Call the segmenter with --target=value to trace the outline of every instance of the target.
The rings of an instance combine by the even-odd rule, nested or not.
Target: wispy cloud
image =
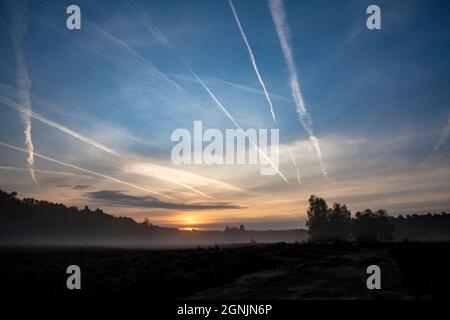
[[[181,87],[164,73],[159,70],[144,57],[130,46],[126,43],[120,39],[109,33],[96,24],[90,21],[85,19],[85,23],[91,32],[101,35],[103,38],[107,39],[117,47],[123,55],[117,62],[121,64],[124,60],[129,64],[137,64],[146,74],[146,75],[159,80],[163,84],[168,86],[169,88],[178,90],[183,91]]]
[[[319,160],[323,177],[327,177],[327,172],[322,159],[322,154],[318,139],[314,135],[311,117],[307,111],[300,89],[300,85],[297,74],[297,69],[295,64],[291,47],[288,38],[289,33],[286,21],[286,14],[282,0],[268,0],[269,6],[280,44],[289,72],[289,81],[293,98],[295,102],[297,112],[299,115],[300,121],[303,127],[307,132],[312,143],[316,151],[317,156]]]
[[[20,112],[24,113],[41,122],[57,129],[77,139],[101,150],[116,156],[123,156],[118,152],[71,129],[46,118],[32,111],[26,110],[10,99],[4,96],[0,95],[0,100],[3,104]],[[149,175],[149,171],[153,177],[176,184],[207,198],[214,199],[214,198],[197,189],[190,185],[189,180],[184,182],[177,177],[182,176],[189,175],[189,173],[182,170],[177,170],[161,166],[147,162],[145,166],[147,170],[133,173]],[[232,186],[223,182],[211,179],[208,179],[209,183],[213,182],[228,189],[243,191],[243,190]],[[191,173],[190,178],[195,176],[195,180],[202,180],[200,176],[192,174]],[[135,168],[136,166],[129,165],[129,168]],[[207,178],[203,178],[205,181]]]
[[[85,193],[87,196],[93,199],[102,201],[116,205],[137,208],[135,207],[146,208],[172,209],[181,210],[211,210],[234,209],[239,209],[243,207],[226,203],[204,204],[190,204],[167,202],[162,201],[150,196],[133,196],[117,190],[102,190],[98,191]]]
[[[177,184],[185,187],[189,183],[188,187],[193,189],[192,186],[207,187],[210,189],[215,186],[227,190],[238,192],[249,192],[247,191],[225,182],[218,180],[209,178],[183,170],[176,169],[147,162],[134,162],[128,164],[123,167],[124,172],[137,174],[162,179],[166,179],[171,182],[176,181]]]
[[[88,185],[72,185],[62,184],[58,186],[61,187],[65,187],[70,188],[74,190],[83,190],[88,189],[92,186]]]
[[[167,38],[152,22],[146,14],[143,14],[142,8],[139,7],[137,3],[133,0],[128,0],[128,2],[127,3],[134,13],[139,19],[146,29],[148,31],[154,35],[157,39],[159,42],[168,47],[172,47],[170,42]]]
[[[70,176],[80,178],[92,179],[91,178],[90,176],[75,174],[67,172],[59,171],[45,170],[34,168],[35,173],[50,174],[59,175]],[[27,171],[28,173],[29,169],[27,168],[18,167],[10,166],[6,166],[0,165],[0,170],[13,171]]]
[[[137,185],[120,179],[118,179],[108,175],[84,168],[68,163],[39,154],[40,153],[35,153],[35,156],[40,158],[51,162],[87,173],[93,175],[124,185],[143,191],[173,200],[178,201],[174,197],[152,190],[148,188]],[[23,152],[28,152],[25,149],[12,145],[6,143],[0,142],[0,145],[8,148]]]
[[[436,151],[439,150],[442,145],[447,141],[450,136],[450,112],[448,115],[448,120],[447,124],[442,131],[441,135],[434,148]]]
[[[185,66],[204,89],[205,89],[216,104],[225,114],[233,123],[237,128],[245,132],[224,106],[213,93],[205,83],[192,69],[186,61],[182,57],[177,54],[178,60]],[[152,34],[158,39],[159,39],[162,44],[171,49],[174,50],[174,48],[171,43],[159,29],[150,22],[147,16],[143,15],[141,11],[136,9],[136,4],[134,1],[130,0],[130,5],[134,10],[136,15],[140,17],[141,21]],[[289,182],[273,162],[258,146],[250,137],[248,137],[251,144],[256,147],[258,151],[269,163],[282,178],[285,182],[289,184]],[[264,86],[264,90],[266,93],[267,98],[267,92]]]
[[[232,0],[228,0],[234,17],[239,29],[244,42],[248,51],[249,57],[258,80],[264,93],[266,99],[269,105],[270,110],[274,123],[278,124],[275,114],[272,101],[269,94],[265,84],[260,73],[257,65],[256,60],[251,47],[248,41],[245,33],[241,24],[239,17],[235,8],[233,4]],[[301,185],[301,181],[299,169],[296,162],[295,158],[290,148],[289,147],[288,151],[293,164],[296,170],[297,179],[299,184]]]
[[[26,4],[22,1],[18,0],[9,2],[8,6],[10,10],[12,23],[10,33],[13,43],[15,52],[17,69],[17,85],[19,89],[19,103],[26,111],[31,111],[31,103],[30,92],[31,82],[30,80],[23,50],[24,42],[24,38],[26,34],[27,28],[26,16],[27,12]],[[35,173],[34,166],[34,149],[31,132],[31,116],[26,113],[20,113],[20,117],[24,127],[25,144],[27,148],[28,157],[27,158],[27,164],[32,178],[35,183],[38,184]]]
[[[202,75],[202,78],[205,83],[209,85],[222,85],[234,88],[244,92],[257,93],[255,94],[265,95],[264,91],[257,88],[239,83],[232,82],[227,80],[221,79],[215,77]],[[276,99],[280,101],[287,102],[292,102],[292,97],[286,97],[281,95],[275,94],[273,92],[268,94],[273,100]],[[175,74],[171,77],[184,81],[189,82],[196,82],[196,80],[188,75]]]
[[[18,111],[22,114],[27,117],[33,118],[40,121],[45,124],[55,128],[77,139],[97,148],[108,153],[112,154],[116,156],[120,156],[120,153],[112,149],[107,147],[102,144],[91,139],[73,130],[55,122],[44,117],[34,112],[29,109],[24,108],[10,99],[4,96],[0,95],[0,101],[5,105]]]
[[[128,170],[137,174],[150,176],[158,178],[172,183],[181,186],[202,196],[211,199],[215,199],[214,197],[210,196],[191,186],[186,183],[182,182],[178,179],[176,177],[172,178],[172,177],[161,174],[157,169],[158,166],[150,164],[148,164],[145,171],[135,170],[140,167],[138,166],[133,165],[135,166],[128,167]],[[141,168],[143,168],[142,165]]]

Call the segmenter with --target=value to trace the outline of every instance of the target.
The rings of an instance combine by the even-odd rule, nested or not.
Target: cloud
[[[174,47],[164,34],[154,25],[150,21],[147,16],[142,13],[142,10],[138,10],[135,2],[130,0],[129,4],[141,21],[148,31],[154,35],[161,43],[173,51],[175,51]],[[224,106],[212,92],[202,79],[195,73],[189,65],[180,55],[175,52],[177,58],[190,72],[198,82],[207,92],[212,99],[219,108],[233,123],[237,128],[242,130],[240,126],[237,122]],[[251,144],[256,148],[263,158],[264,157],[275,170],[283,179],[288,185],[290,183],[279,169],[273,162],[258,146],[250,137],[248,137]],[[265,89],[263,85],[266,97],[269,97],[267,92]],[[272,106],[270,102],[271,108],[272,110]],[[233,5],[230,3],[231,7]]]
[[[163,180],[175,183],[174,180],[176,179],[176,183],[185,187],[188,183],[195,186],[206,187],[210,189],[215,186],[228,190],[239,192],[249,192],[243,189],[222,181],[202,176],[191,172],[158,165],[153,163],[145,162],[135,162],[137,163],[126,164],[123,168],[124,172],[157,178]]]
[[[149,171],[153,177],[182,186],[190,190],[207,198],[213,199],[212,197],[192,187],[191,180],[199,180],[206,181],[209,183],[215,183],[219,186],[241,192],[244,191],[229,184],[219,181],[202,177],[198,175],[191,174],[182,170],[178,170],[165,167],[146,162],[147,176]],[[40,121],[45,124],[54,128],[94,147],[108,153],[121,157],[123,156],[119,152],[108,147],[71,129],[46,118],[32,111],[22,108],[12,100],[0,94],[0,101],[5,105],[22,113],[29,115],[33,118]],[[184,179],[179,178],[180,177],[188,176],[190,180]]]
[[[168,86],[168,88],[183,91],[183,90],[177,83],[172,80],[165,74],[159,70],[152,64],[143,56],[131,47],[126,43],[120,39],[114,36],[101,28],[93,22],[85,19],[85,23],[88,27],[90,31],[103,37],[104,38],[109,40],[115,47],[119,49],[121,56],[119,57],[113,54],[109,53],[110,57],[114,59],[118,64],[122,64],[125,60],[128,65],[137,65],[146,75],[158,80],[158,82],[164,84]]]
[[[60,185],[59,186],[59,187],[63,187],[70,188],[74,190],[83,190],[87,189],[91,187],[90,185],[72,185],[62,184]]]
[[[210,76],[206,76],[202,75],[202,78],[205,83],[209,85],[222,85],[230,87],[237,89],[241,91],[259,94],[266,96],[263,90],[250,86],[241,84],[218,78]],[[182,81],[191,82],[196,82],[195,78],[188,76],[180,74],[172,74],[171,76]],[[292,98],[280,95],[269,93],[269,95],[272,99],[276,99],[280,101],[287,102],[292,102]]]
[[[209,88],[198,76],[191,68],[190,70],[192,74],[197,80],[200,84],[208,93],[215,103],[219,108],[233,123],[237,128],[241,130],[245,133],[245,132],[224,106],[212,92]],[[250,138],[250,137],[245,134],[248,138],[250,143],[257,149],[261,156],[263,156],[268,162],[283,179],[288,185],[290,183],[279,169],[267,155],[258,147],[257,143]]]
[[[85,195],[93,199],[102,201],[120,206],[148,208],[170,209],[181,210],[209,210],[216,209],[214,210],[231,209],[239,209],[243,207],[226,203],[204,204],[189,204],[166,202],[162,201],[150,196],[133,196],[117,190],[102,190],[98,191],[85,193]]]
[[[90,176],[74,174],[73,173],[58,171],[45,170],[34,168],[35,173],[49,174],[60,175],[71,176],[81,178],[91,179],[91,177]],[[28,171],[28,168],[15,167],[11,166],[6,166],[0,165],[0,170],[13,171]]]
[[[152,190],[148,188],[144,187],[122,180],[113,177],[108,175],[84,168],[68,163],[42,155],[38,153],[35,153],[35,156],[48,161],[56,163],[60,165],[68,167],[90,174],[124,185],[143,191],[158,195],[176,201],[177,199],[168,195]],[[25,149],[15,146],[6,143],[0,142],[0,145],[8,148],[13,149],[18,151],[27,152]]]
[[[134,0],[129,0],[127,3],[133,11],[135,15],[139,18],[140,21],[149,32],[152,33],[159,42],[166,46],[171,47],[171,43],[170,42],[165,36],[151,21],[147,15],[143,14],[143,11],[137,4]]]
[[[4,96],[0,95],[0,102],[3,102],[5,105],[18,111],[22,114],[27,117],[31,117],[35,119],[40,121],[45,124],[55,128],[77,139],[97,148],[108,153],[112,154],[116,156],[120,156],[120,153],[97,142],[75,131],[57,123],[46,118],[26,108],[23,108],[19,105],[13,101]]]
[[[447,141],[450,136],[450,112],[448,115],[448,121],[446,126],[442,131],[441,135],[434,148],[436,151]]]
[[[17,85],[19,89],[19,102],[23,109],[31,113],[31,103],[30,92],[31,82],[30,80],[23,50],[24,42],[24,38],[27,30],[26,17],[27,11],[26,4],[22,1],[18,0],[7,3],[11,14],[12,25],[10,32],[14,47],[17,67]],[[25,144],[27,148],[28,157],[27,158],[27,164],[32,178],[35,183],[38,184],[35,174],[34,165],[34,148],[31,133],[31,117],[29,113],[20,113],[20,117],[24,127]]]
[[[296,110],[299,115],[300,121],[303,127],[307,132],[316,152],[320,165],[323,177],[327,177],[327,172],[322,159],[322,154],[318,139],[316,137],[313,131],[311,118],[305,106],[301,92],[300,85],[297,74],[297,69],[295,64],[291,47],[288,38],[289,33],[286,21],[286,14],[282,0],[268,0],[270,9],[280,43],[281,48],[288,68],[291,91],[296,105]]]

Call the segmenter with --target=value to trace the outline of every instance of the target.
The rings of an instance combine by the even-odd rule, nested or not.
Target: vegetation
[[[16,192],[8,193],[0,190],[0,239],[11,238],[31,237],[44,238],[48,236],[67,238],[74,237],[131,237],[138,237],[144,235],[154,235],[174,231],[177,229],[162,228],[153,225],[146,221],[142,223],[138,223],[132,219],[127,217],[115,217],[105,213],[99,209],[91,210],[86,206],[82,209],[75,207],[67,207],[62,204],[53,203],[46,201],[42,201],[31,198],[18,199]]]
[[[354,239],[361,242],[389,241],[393,239],[394,229],[394,225],[391,218],[387,215],[386,210],[379,210],[375,212],[369,209],[355,214],[355,218],[351,218],[351,213],[345,204],[335,203],[330,209],[324,199],[312,195],[309,200],[309,208],[307,214],[308,217],[307,224],[312,241],[328,241],[339,242]]]
[[[309,200],[309,208],[307,214],[308,218],[306,225],[313,240],[316,241],[346,241],[349,237],[350,231],[351,213],[347,208],[345,204],[343,205],[335,203],[332,208],[329,208],[325,200],[312,195]]]
[[[383,242],[395,240],[450,240],[450,214],[445,213],[437,214],[415,215],[400,216],[396,218],[389,216],[385,210],[381,209],[374,211],[367,209],[361,212],[356,212],[352,219],[350,211],[345,204],[334,203],[332,207],[328,207],[326,201],[322,198],[312,195],[309,200],[309,208],[307,214],[307,220],[306,224],[312,241],[317,242],[338,242],[354,240],[365,243],[370,242]]]
[[[269,230],[263,231],[247,230],[242,224],[238,227],[230,226],[221,231],[183,231],[173,228],[160,227],[152,224],[149,220],[139,223],[129,217],[117,217],[106,213],[99,209],[92,210],[86,206],[82,209],[30,198],[18,199],[16,192],[8,193],[0,190],[0,244],[72,245],[143,246],[181,246],[211,245],[218,243],[231,243],[288,242],[299,242],[307,240],[308,232],[313,242],[342,242],[347,241],[370,242],[384,242],[394,240],[422,240],[431,241],[450,240],[450,214],[443,213],[439,214],[414,215],[400,216],[396,218],[389,216],[385,210],[373,211],[369,209],[356,213],[353,217],[345,204],[335,203],[330,208],[324,199],[314,196],[310,197],[306,223],[308,231],[300,229],[284,230]]]
[[[149,220],[139,223],[129,217],[118,217],[105,213],[99,209],[92,210],[86,206],[82,209],[30,198],[19,199],[16,192],[8,193],[0,190],[0,244],[41,245],[70,245],[131,246],[159,246],[182,246],[213,245],[214,243],[273,242],[288,241],[293,242],[306,240],[307,234],[305,230],[297,230],[261,231],[247,230],[242,224],[239,228],[233,227],[227,227],[223,232],[217,231],[183,231],[173,228],[160,227],[152,224]]]
[[[99,209],[92,210],[87,207],[81,209],[33,199],[17,199],[17,193],[0,192],[0,273],[3,277],[0,293],[0,297],[11,297],[27,295],[46,296],[73,295],[98,296],[102,295],[141,296],[158,299],[196,298],[205,299],[289,299],[340,298],[347,299],[448,298],[450,258],[449,242],[430,242],[424,243],[392,240],[450,240],[450,213],[390,217],[384,210],[357,212],[353,217],[345,204],[334,203],[330,208],[324,199],[314,196],[309,199],[308,219],[307,224],[312,242],[298,243],[298,239],[305,239],[303,230],[265,231],[247,230],[243,225],[226,227],[224,231],[183,231],[155,226],[149,220],[139,223],[129,218],[112,216]],[[136,247],[143,244],[163,243],[163,239],[177,242],[172,245],[203,243],[205,247],[183,249],[157,250],[94,247],[99,245]],[[66,289],[66,267],[73,263],[82,268],[82,291],[70,291]],[[383,290],[367,290],[365,283],[367,278],[366,267],[372,264],[379,265],[383,272]],[[40,249],[22,248],[18,246],[6,247],[11,239],[31,239]],[[57,239],[50,244],[65,244],[65,247],[40,246],[42,239]],[[71,238],[82,239],[82,245],[62,241]],[[245,245],[221,245],[224,243],[248,243]],[[278,244],[261,244],[260,239]],[[102,237],[108,242],[93,242]],[[359,246],[349,241],[359,241]],[[120,239],[130,242],[114,242]]]
[[[362,212],[357,212],[353,221],[353,233],[355,238],[360,242],[390,241],[393,240],[394,230],[395,232],[395,226],[393,222],[393,219],[388,216],[386,210],[379,210],[375,212],[369,209],[367,209]]]

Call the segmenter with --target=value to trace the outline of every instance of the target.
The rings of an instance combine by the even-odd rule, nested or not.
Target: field
[[[0,248],[0,271],[2,276],[1,297],[10,297],[27,295],[44,297],[65,295],[100,296],[143,296],[155,299],[346,299],[428,299],[449,297],[450,273],[450,243],[426,243],[405,242],[367,246],[359,246],[352,244],[285,244],[218,246],[206,248],[160,250],[91,248]],[[73,264],[80,266],[82,274],[82,289],[69,291],[66,287],[66,267]],[[368,290],[366,286],[366,268],[373,263],[381,267],[381,290]]]

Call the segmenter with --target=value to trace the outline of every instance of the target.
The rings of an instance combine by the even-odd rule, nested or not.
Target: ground
[[[44,296],[78,295],[93,296],[103,295],[140,296],[162,299],[282,299],[428,299],[449,297],[448,288],[450,284],[450,243],[403,243],[368,245],[344,244],[283,244],[216,246],[208,248],[159,250],[151,249],[71,248],[0,248],[0,271],[2,275],[1,296],[39,295]],[[82,273],[82,289],[78,291],[66,290],[66,267],[73,264],[79,265]],[[381,268],[381,290],[368,290],[366,286],[366,268],[374,263]]]

